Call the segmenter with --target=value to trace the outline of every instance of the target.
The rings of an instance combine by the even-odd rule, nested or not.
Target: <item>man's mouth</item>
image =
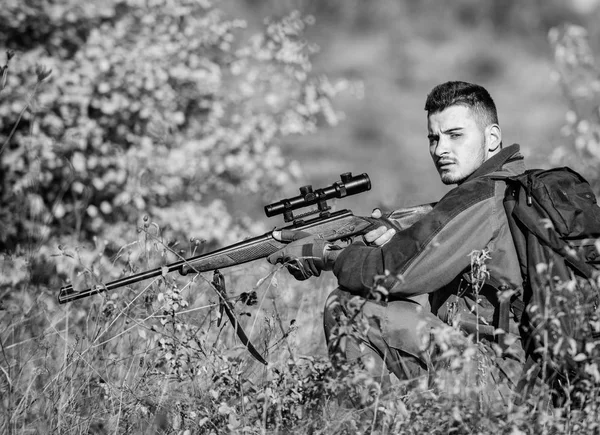
[[[440,169],[447,169],[449,166],[454,164],[455,162],[451,160],[439,160],[437,163],[437,167]]]

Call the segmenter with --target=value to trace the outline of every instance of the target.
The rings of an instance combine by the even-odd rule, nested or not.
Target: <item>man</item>
[[[386,383],[387,377],[384,367],[400,379],[409,380],[434,373],[436,364],[435,349],[427,345],[431,329],[446,324],[456,325],[463,331],[476,337],[490,349],[512,346],[500,359],[490,352],[507,378],[518,379],[523,356],[518,339],[518,326],[512,318],[508,325],[498,325],[499,313],[510,305],[502,303],[505,290],[519,291],[523,286],[517,257],[503,206],[506,183],[494,177],[520,174],[526,169],[517,144],[504,148],[495,105],[488,92],[481,86],[463,82],[448,82],[436,86],[427,97],[426,104],[429,151],[442,182],[456,187],[445,195],[431,210],[410,227],[398,230],[383,226],[365,235],[364,242],[356,242],[342,249],[311,237],[295,240],[305,234],[274,233],[275,237],[292,243],[268,258],[271,263],[285,263],[297,279],[305,279],[324,270],[333,270],[340,286],[329,297],[324,316],[325,330],[331,352],[342,352],[345,358],[366,360],[373,373]],[[367,335],[359,340],[331,340],[337,328],[349,319],[347,303],[354,295],[363,298],[361,315],[368,323]],[[474,288],[470,282],[471,255],[474,251],[483,253],[489,276],[483,288]],[[384,289],[388,300],[378,301],[373,298],[374,288]],[[498,327],[504,326],[506,334],[499,334]]]

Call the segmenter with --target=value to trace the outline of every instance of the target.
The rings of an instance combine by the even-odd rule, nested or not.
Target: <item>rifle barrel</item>
[[[201,254],[188,259],[184,259],[165,266],[118,279],[114,281],[94,286],[90,288],[78,291],[71,285],[63,286],[59,292],[58,300],[61,304],[90,296],[102,292],[111,290],[165,274],[177,271],[184,275],[193,272],[204,272],[216,269],[220,269],[244,263],[267,256],[281,248],[284,244],[274,239],[270,232],[263,235],[242,241],[209,253]]]
[[[58,298],[59,303],[64,303],[87,297],[101,292],[113,290],[117,288],[133,284],[134,283],[159,276],[163,273],[163,268],[161,267],[118,279],[114,281],[104,284],[100,284],[84,290],[78,291],[73,288],[73,285],[69,285],[61,287]],[[180,269],[184,263],[185,265],[185,261],[180,261],[166,266],[169,273]]]
[[[193,272],[200,273],[246,263],[260,258],[264,258],[282,248],[286,244],[273,238],[271,231],[262,235],[239,242],[209,253],[202,254],[188,259],[184,259],[165,266],[136,274],[103,284],[99,284],[87,289],[79,290],[74,289],[72,284],[62,287],[59,292],[58,300],[61,304],[90,296],[102,292],[111,290],[165,274],[177,271],[184,275]],[[355,218],[349,210],[341,210],[324,217],[315,218],[304,222],[298,222],[283,228],[288,229],[305,231],[311,234],[319,233],[326,239],[331,241],[350,236],[355,233],[359,233],[366,226],[372,225],[364,218]]]

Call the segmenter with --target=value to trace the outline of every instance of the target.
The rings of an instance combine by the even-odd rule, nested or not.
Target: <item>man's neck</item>
[[[520,151],[520,147],[517,143],[510,146],[502,149],[497,152],[497,153],[490,157],[475,171],[470,175],[460,184],[473,179],[499,170],[508,161],[510,161],[512,156],[516,159],[522,160],[523,158],[518,152]]]

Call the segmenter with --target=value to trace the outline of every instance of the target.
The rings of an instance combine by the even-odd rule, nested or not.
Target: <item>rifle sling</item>
[[[215,269],[212,283],[220,299],[220,307],[226,314],[234,328],[237,336],[253,357],[259,362],[265,365],[268,364],[252,343],[246,334],[236,316],[226,296],[225,284],[223,275],[217,270]]]

